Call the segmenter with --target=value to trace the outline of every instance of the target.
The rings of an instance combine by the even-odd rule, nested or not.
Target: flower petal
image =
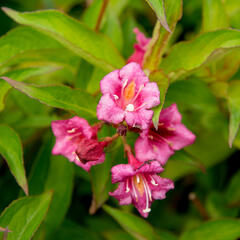
[[[160,93],[157,84],[154,82],[150,82],[145,85],[145,86],[142,90],[140,94],[139,93],[139,98],[140,98],[142,102],[141,104],[145,104],[146,106],[146,108],[151,108],[160,104]]]
[[[119,70],[114,70],[116,71],[111,72],[104,77],[100,82],[101,93],[106,94],[108,93],[114,95],[119,95],[117,94],[121,92],[122,82],[121,84],[121,79],[119,77]]]
[[[160,141],[156,141],[148,139],[142,135],[137,139],[137,140],[135,144],[135,152],[138,160],[140,161],[155,160],[159,161],[161,165],[164,165],[171,155],[174,154],[174,151],[170,148],[168,144],[163,141],[159,140]]]
[[[140,32],[138,28],[134,28],[134,30],[133,30],[136,35],[136,37],[137,41],[141,47],[145,48],[147,46],[151,39],[146,37],[142,32]]]
[[[142,66],[144,58],[145,51],[144,51],[137,46],[135,46],[135,50],[133,54],[128,58],[127,63],[134,62],[135,62],[141,65]]]
[[[175,150],[179,150],[188,145],[192,144],[195,140],[196,136],[190,131],[182,124],[177,124],[173,126],[175,130],[172,135],[167,136],[166,139],[172,143],[171,148]]]
[[[156,199],[162,199],[166,198],[166,193],[170,190],[174,188],[174,184],[172,180],[165,178],[161,178],[161,177],[156,175],[154,178],[155,182],[159,185],[155,186],[151,185],[152,193],[153,198]]]
[[[89,161],[85,164],[84,164],[79,160],[77,159],[79,158],[75,158],[74,163],[75,161],[75,165],[76,164],[84,169],[84,170],[89,171],[92,166],[103,163],[105,160],[105,154],[103,153],[101,157],[96,161]]]
[[[121,182],[120,184],[119,182],[118,188],[113,192],[109,192],[109,195],[114,197],[118,200],[120,205],[127,205],[132,203],[132,199],[131,194],[130,192],[126,192],[126,184],[125,182]]]
[[[126,65],[121,69],[120,70],[119,74],[121,79],[127,79],[130,81],[134,80],[134,81],[136,85],[136,89],[140,89],[138,88],[142,85],[146,85],[145,84],[150,81],[143,71],[141,67],[138,63],[132,62]]]
[[[164,171],[164,169],[163,169],[158,161],[151,161],[153,162],[143,164],[139,169],[139,170],[136,171],[139,173],[144,173],[151,174],[160,173]]]
[[[125,180],[128,177],[135,175],[135,171],[133,167],[129,164],[121,164],[113,166],[111,170],[112,176],[112,183],[120,182]]]
[[[82,132],[85,136],[89,138],[92,136],[92,132],[91,127],[86,120],[77,116],[74,117],[66,120],[61,120],[53,121],[51,124],[52,130],[54,134],[56,137],[69,135],[71,134],[67,131],[75,131]]]
[[[149,143],[147,136],[145,137],[140,137],[136,140],[135,145],[135,151],[136,157],[139,161],[144,162],[146,161],[155,159],[155,155],[153,151],[152,152],[152,147]]]
[[[128,125],[132,126],[133,127],[138,127],[142,129],[143,130],[147,129],[151,123],[152,115],[153,117],[153,112],[152,110],[140,109],[140,110],[133,112],[126,112],[125,119]]]
[[[163,109],[161,112],[159,120],[159,123],[164,123],[169,125],[172,124],[176,124],[181,122],[182,117],[178,110],[177,105],[175,104],[173,104],[167,108]]]
[[[109,122],[117,124],[123,121],[124,119],[125,114],[123,110],[117,106],[117,105],[114,99],[111,98],[110,94],[106,94],[102,96],[98,104],[97,109],[97,116],[99,120],[103,120]]]

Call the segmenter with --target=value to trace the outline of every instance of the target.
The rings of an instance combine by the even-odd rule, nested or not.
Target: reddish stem
[[[95,31],[99,31],[102,20],[103,17],[108,4],[109,0],[103,0],[103,3],[101,8],[100,13],[98,17],[97,22],[95,27]]]

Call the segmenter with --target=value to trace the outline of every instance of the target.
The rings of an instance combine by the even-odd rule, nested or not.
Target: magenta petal
[[[103,163],[105,160],[105,154],[103,153],[101,157],[96,161],[89,161],[85,164],[84,164],[76,158],[75,159],[74,161],[75,163],[76,164],[84,169],[84,170],[89,171],[92,166]]]
[[[75,151],[77,147],[79,137],[82,137],[91,138],[94,133],[91,127],[86,120],[76,116],[72,118],[65,120],[61,120],[53,121],[51,125],[52,126],[52,130],[54,134],[56,137],[56,142],[53,148],[52,153],[55,155],[62,155],[66,157],[71,161],[75,161]]]
[[[127,61],[127,63],[134,62],[135,62],[141,65],[142,66],[144,58],[145,51],[144,51],[140,49],[138,51],[135,47],[135,50],[133,54],[131,55]]]
[[[113,166],[111,170],[112,176],[112,183],[120,182],[125,180],[128,177],[135,175],[135,171],[133,167],[129,164],[121,164]]]
[[[190,131],[182,124],[178,124],[174,125],[174,127],[175,130],[173,135],[171,135],[167,136],[166,139],[171,142],[171,148],[175,150],[179,150],[184,147],[191,144],[195,141],[195,135]]]
[[[160,123],[173,124],[180,123],[182,118],[181,114],[179,112],[176,104],[173,104],[167,108],[163,109],[161,112],[159,120]]]
[[[141,32],[140,32],[138,28],[134,28],[134,32],[136,35],[137,42],[138,42],[141,47],[145,48],[148,44],[150,40],[150,38],[146,38],[144,34]]]
[[[158,161],[153,161],[149,163],[146,163],[143,165],[142,166],[137,172],[141,173],[145,173],[152,174],[163,172],[164,169],[163,169]]]
[[[97,107],[97,116],[99,120],[102,120],[116,124],[117,124],[123,121],[124,119],[125,114],[123,110],[117,106],[116,102],[115,101],[110,95],[111,94],[106,94],[102,96]]]
[[[108,93],[113,95],[117,95],[117,93],[121,91],[121,81],[119,77],[119,70],[114,70],[116,71],[111,72],[108,74],[101,80],[100,85],[101,91],[103,94],[107,94]]]
[[[166,193],[170,190],[174,188],[174,184],[172,180],[166,178],[162,178],[159,176],[155,176],[154,179],[156,183],[157,181],[158,186],[151,187],[152,191],[153,198],[156,199],[162,199],[166,198]]]
[[[155,155],[153,151],[152,152],[152,147],[149,143],[147,136],[145,137],[138,137],[138,138],[135,143],[135,151],[136,157],[139,161],[144,162],[146,161],[155,159]]]
[[[142,134],[137,140],[135,144],[135,151],[137,158],[139,161],[156,160],[160,162],[162,166],[163,165],[164,165],[168,159],[174,152],[169,146],[167,143],[159,141],[160,142],[155,142],[157,141],[147,139],[147,137]]]
[[[123,79],[123,81],[126,79],[130,80],[128,81],[134,80],[137,88],[138,88],[142,85],[146,85],[145,84],[150,81],[149,80],[143,71],[141,67],[138,63],[132,62],[126,65],[121,69],[120,70],[119,74],[121,79]]]
[[[146,105],[145,105],[146,107],[144,108],[151,108],[160,104],[160,93],[157,84],[154,82],[150,82],[145,85],[145,86],[142,90],[139,97],[145,100],[143,100]]]
[[[61,120],[53,121],[51,124],[52,130],[55,136],[57,137],[69,135],[68,130],[76,129],[78,131],[82,132],[86,137],[90,138],[92,135],[92,131],[91,127],[86,120],[77,116],[73,117],[73,118],[65,120]]]
[[[134,112],[127,112],[125,118],[127,124],[133,127],[138,127],[142,129],[143,130],[147,129],[151,123],[151,120],[153,115],[153,111],[151,110],[142,109]]]
[[[110,191],[109,195],[114,197],[118,200],[120,205],[127,205],[132,203],[132,199],[131,194],[129,191],[127,194],[126,190],[126,186],[125,182],[121,182],[120,184],[119,182],[118,188],[113,192],[111,193]]]
[[[62,155],[66,157],[71,161],[74,161],[75,159],[75,153],[74,155],[76,148],[77,150],[77,143],[72,141],[69,141],[68,137],[59,137],[61,138],[57,138],[56,142],[52,150],[52,154],[57,155]]]

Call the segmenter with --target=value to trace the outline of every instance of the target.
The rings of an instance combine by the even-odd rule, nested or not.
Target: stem
[[[109,0],[103,0],[103,3],[101,8],[100,13],[98,17],[97,22],[95,27],[95,31],[99,31],[102,20],[103,17],[108,4]]]
[[[105,142],[110,143],[115,140],[119,137],[119,134],[117,133],[115,134],[111,137],[105,137],[104,140]]]
[[[209,216],[202,203],[195,193],[191,192],[189,195],[189,199],[191,200],[198,211],[204,220],[210,219],[209,218]]]

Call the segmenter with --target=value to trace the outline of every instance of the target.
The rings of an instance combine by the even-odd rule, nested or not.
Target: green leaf
[[[40,101],[41,102],[50,106],[71,111],[73,111],[77,114],[82,117],[89,118],[96,118],[96,107],[97,105],[94,98],[92,96],[81,90],[74,89],[64,86],[36,86],[15,81],[10,79],[6,77],[2,77],[2,79],[6,80],[11,86],[17,89],[31,97]]]
[[[50,165],[50,159],[52,155],[51,150],[52,152],[53,144],[53,136],[48,136],[44,138],[44,142],[37,154],[30,172],[29,177],[29,193],[32,195],[37,194],[41,194],[44,190],[46,180],[48,176]]]
[[[16,179],[16,180],[19,185],[24,191],[27,196],[28,194],[28,185],[25,173],[24,165],[23,160],[23,153],[22,148],[21,141],[19,137],[15,131],[8,126],[6,125],[0,125],[0,131],[1,135],[0,140],[0,154],[3,156],[7,163],[9,167],[11,172]]]
[[[31,238],[44,218],[46,214],[51,200],[52,195],[50,191],[41,195],[32,197],[27,197],[21,198],[11,203],[3,212],[0,218],[0,225],[7,227],[12,231],[8,235],[8,240],[27,240]],[[4,234],[0,233],[0,237]]]
[[[211,192],[208,196],[206,200],[206,209],[208,213],[211,218],[216,219],[226,217],[237,217],[238,213],[238,209],[230,208],[227,203],[227,199],[226,195],[221,193],[215,192]]]
[[[232,178],[228,187],[227,186],[226,194],[225,194],[228,201],[229,206],[233,207],[235,206],[239,206],[240,204],[240,190],[239,186],[240,178],[240,170],[238,170],[234,176]]]
[[[222,0],[203,0],[203,19],[202,28],[204,32],[213,31],[220,29],[227,28],[229,27],[228,18],[228,17],[225,10],[224,4]]]
[[[34,68],[28,68],[15,70],[5,73],[4,75],[9,78],[15,79],[18,81],[22,81],[27,79],[33,76],[41,75],[47,73],[57,70],[58,69],[53,67],[47,66],[42,66],[44,67]],[[5,97],[7,93],[11,87],[7,82],[2,79],[0,79],[0,111],[2,111],[5,105],[4,102]]]
[[[158,85],[160,93],[160,105],[154,108],[154,115],[152,121],[153,119],[153,123],[156,129],[158,129],[159,117],[165,101],[165,98],[169,84],[169,79],[165,76],[159,71],[155,71],[157,72],[153,72],[150,76],[150,80],[156,82]]]
[[[51,239],[64,240],[68,239],[71,240],[101,240],[102,238],[96,232],[92,231],[84,226],[82,226],[74,222],[69,220],[65,220],[61,226],[56,233],[55,233],[48,238],[46,239],[53,240]]]
[[[165,13],[164,4],[164,0],[146,0],[156,14],[161,24],[167,31],[171,32],[171,31],[168,25]]]
[[[105,238],[107,239],[105,240],[113,240],[111,239],[118,240],[123,240],[121,239],[128,240],[132,240],[136,239],[134,238],[126,232],[122,231],[124,230],[119,230],[113,229],[115,230],[105,232],[103,233]]]
[[[162,58],[173,32],[178,21],[182,16],[182,0],[174,1],[176,0],[169,0],[167,1],[166,2],[166,9],[167,13],[166,15],[169,26],[172,32],[170,32],[160,26],[159,21],[156,24],[154,29],[153,36],[148,46],[148,49],[144,57],[144,68],[145,68],[151,71],[157,70],[160,62],[161,62]]]
[[[191,42],[183,42],[178,44],[173,47],[169,54],[162,62],[160,66],[164,71],[165,73],[169,74],[173,81],[181,75],[187,72],[187,71],[191,71],[199,67],[208,60],[209,57],[215,52],[220,49],[227,49],[240,46],[240,31],[232,30],[219,30],[214,32],[210,32],[200,35]]]
[[[227,0],[229,1],[224,1],[225,7],[227,11],[228,15],[230,19],[231,28],[232,27],[238,29],[240,28],[240,23],[239,19],[240,21],[239,15],[240,17],[240,8],[239,1],[237,0]]]
[[[239,129],[240,123],[240,81],[234,81],[229,84],[228,93],[228,105],[230,113],[229,135],[229,145],[232,146],[232,144],[236,136]]]
[[[194,229],[190,230],[186,232],[181,236],[180,240],[188,240],[192,239],[197,240],[226,240],[236,240],[239,236],[240,238],[240,220],[238,219],[225,219],[223,220],[219,220],[206,222]]]
[[[103,32],[111,39],[119,51],[121,51],[123,46],[123,35],[121,25],[119,20],[117,16],[113,11],[109,11],[108,14],[106,23],[104,26]]]
[[[110,215],[121,225],[123,229],[133,236],[134,238],[144,240],[150,240],[157,239],[153,227],[147,222],[145,220],[130,213],[124,212],[120,210],[112,208],[112,207],[105,205],[104,204],[103,209]]]
[[[44,190],[53,190],[53,196],[51,204],[47,215],[45,221],[44,219],[44,224],[46,228],[47,234],[51,233],[53,231],[58,227],[59,227],[65,216],[70,205],[72,196],[73,186],[73,176],[74,178],[73,164],[67,159],[61,156],[52,156],[50,160],[50,165],[47,177],[44,186]]]
[[[3,8],[7,15],[14,19],[18,23],[30,26],[39,30],[50,36],[61,43],[62,45],[71,50],[93,64],[99,66],[107,71],[111,71],[124,65],[125,61],[109,39],[101,33],[97,33],[87,27],[83,24],[62,13],[55,10],[50,10],[34,12],[22,13],[6,8]]]
[[[22,55],[23,53],[28,52],[28,53],[33,50],[41,50],[41,51],[49,49],[60,49],[63,47],[58,42],[39,32],[31,28],[27,27],[19,27],[10,31],[5,35],[0,38],[0,68],[3,64],[5,65],[11,60]]]
[[[90,209],[90,213],[93,214],[97,211],[97,209],[101,207],[109,197],[109,190],[110,192],[112,187],[110,173],[113,158],[116,164],[117,159],[121,158],[119,155],[123,154],[123,149],[119,150],[122,145],[120,140],[115,140],[115,142],[113,143],[107,148],[106,153],[106,158],[103,164],[96,165],[91,168],[91,181],[93,194],[92,203]],[[114,130],[107,127],[106,127],[101,130],[102,136],[105,136],[104,137],[113,135],[115,128]],[[101,139],[101,136],[98,137]],[[98,180],[101,179],[101,181]]]

